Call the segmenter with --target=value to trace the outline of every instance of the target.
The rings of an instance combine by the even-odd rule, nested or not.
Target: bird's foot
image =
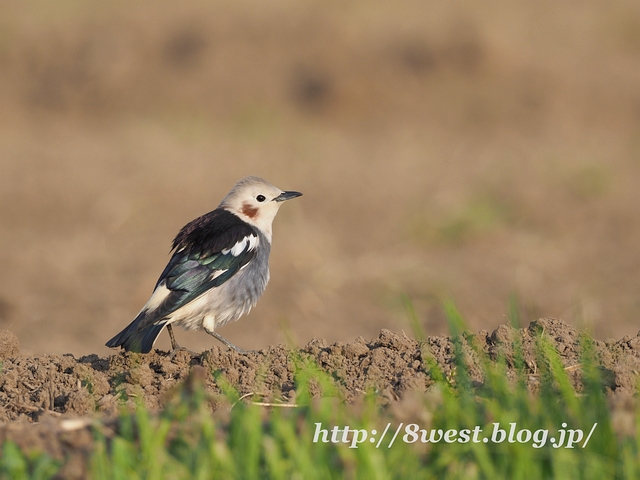
[[[171,342],[172,349],[168,358],[171,362],[175,356],[178,351],[185,351],[193,356],[199,356],[199,354],[179,345],[175,339],[175,338],[171,324],[167,324],[167,330],[169,334]]]
[[[182,347],[178,345],[177,344],[174,348],[172,345],[172,349],[168,356],[168,360],[172,360],[179,351],[184,351],[191,355],[192,356],[200,356],[200,354],[186,348],[187,347]]]

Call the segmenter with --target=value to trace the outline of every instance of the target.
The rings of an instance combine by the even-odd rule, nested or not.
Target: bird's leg
[[[172,360],[176,353],[180,350],[184,350],[193,355],[197,356],[198,354],[184,347],[179,346],[175,338],[171,324],[167,324],[166,327],[170,337],[172,349],[169,356],[169,360]]]
[[[246,351],[236,346],[230,342],[213,330],[207,329],[209,328],[204,327],[205,331],[209,334],[214,337],[225,345],[229,348],[234,350],[239,353],[244,354],[248,353]]]
[[[228,347],[234,350],[239,353],[244,354],[248,353],[246,351],[236,346],[217,333],[215,332],[211,332],[212,337],[213,336],[224,344]]]
[[[178,344],[175,338],[172,327],[169,323],[166,327],[170,337],[172,349],[172,351],[175,351],[181,348]]]

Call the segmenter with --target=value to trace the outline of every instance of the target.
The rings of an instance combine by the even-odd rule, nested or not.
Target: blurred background
[[[17,333],[24,353],[108,354],[104,342],[130,322],[148,298],[169,257],[170,241],[185,223],[215,207],[237,179],[249,174],[262,176],[281,188],[303,191],[304,196],[283,206],[275,222],[270,285],[253,313],[219,332],[240,347],[257,350],[291,337],[301,345],[316,337],[339,342],[376,336],[381,328],[411,332],[402,298],[409,298],[428,334],[446,333],[441,299],[452,298],[472,328],[490,330],[507,321],[509,298],[516,298],[522,321],[550,315],[592,331],[598,338],[636,334],[640,325],[640,4],[636,0],[567,2],[448,1],[254,1],[130,2],[6,0],[0,6],[0,327]],[[178,342],[196,351],[217,343],[205,333],[177,332]],[[164,333],[156,346],[169,347]]]

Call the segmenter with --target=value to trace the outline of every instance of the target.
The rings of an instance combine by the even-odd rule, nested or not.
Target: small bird
[[[165,325],[171,339],[172,355],[181,348],[175,340],[172,324],[180,325],[187,330],[203,330],[237,352],[244,352],[217,333],[216,328],[239,318],[250,311],[264,291],[270,277],[268,263],[272,238],[272,223],[283,201],[301,196],[301,192],[281,190],[259,177],[249,176],[238,181],[216,209],[192,221],[183,227],[174,239],[171,250],[173,254],[157,282],[150,298],[135,318],[127,327],[106,343],[108,347],[121,347],[127,351],[149,353]]]

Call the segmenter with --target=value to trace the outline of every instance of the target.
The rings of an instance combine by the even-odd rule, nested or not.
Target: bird
[[[237,182],[216,209],[193,220],[183,227],[172,242],[171,258],[159,278],[149,299],[131,323],[106,343],[109,348],[122,347],[125,351],[149,353],[161,332],[166,327],[171,340],[172,356],[181,348],[175,340],[172,324],[180,325],[187,330],[204,330],[228,347],[241,353],[246,353],[217,333],[216,329],[248,313],[263,293],[270,278],[269,261],[272,239],[272,223],[283,202],[301,196],[301,192],[281,190],[260,177],[248,176]]]

